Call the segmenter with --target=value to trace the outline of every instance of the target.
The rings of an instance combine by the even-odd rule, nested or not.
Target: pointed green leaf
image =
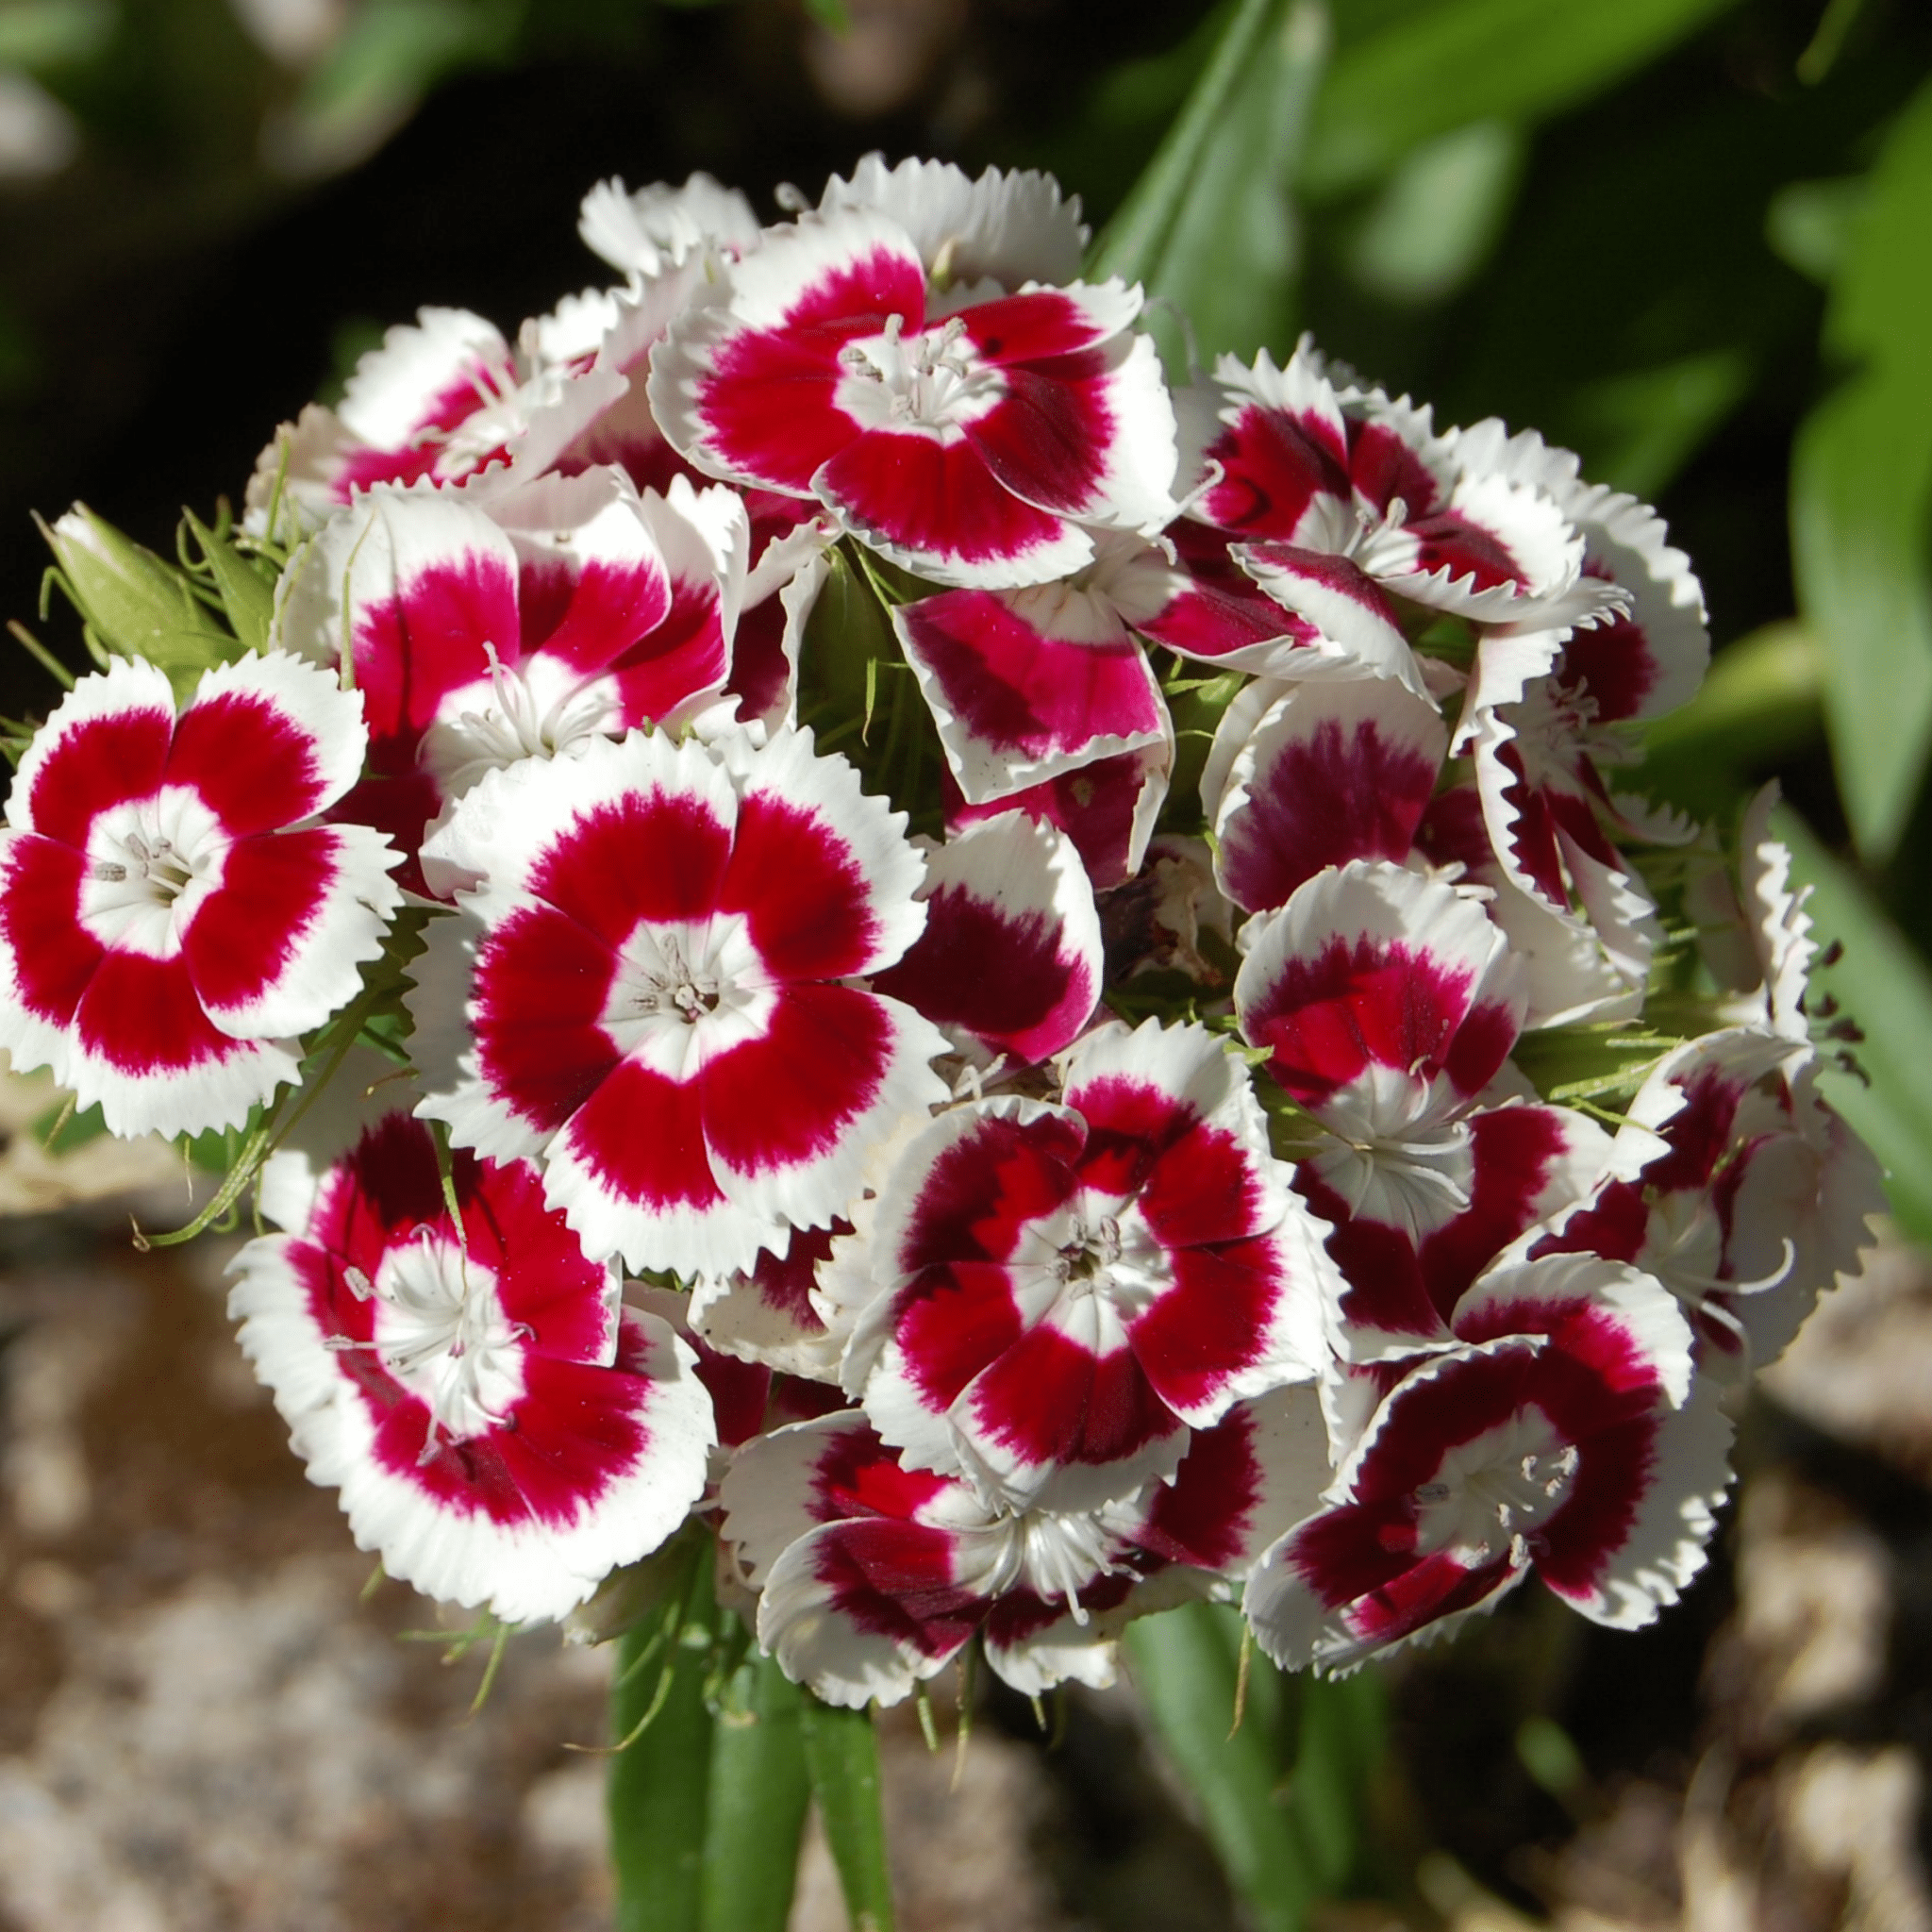
[[[1932,971],[1853,874],[1824,849],[1795,812],[1785,807],[1774,816],[1774,831],[1792,848],[1794,878],[1813,886],[1809,908],[1820,942],[1842,941],[1842,958],[1815,973],[1812,1007],[1828,994],[1867,1037],[1857,1056],[1871,1084],[1834,1069],[1822,1075],[1822,1090],[1886,1166],[1892,1210],[1906,1233],[1922,1241],[1932,1238],[1932,1084],[1924,1075],[1932,1064]]]
[[[189,511],[183,514],[205,558],[235,636],[250,652],[265,650],[274,610],[274,584],[230,541],[218,535]]]
[[[709,1791],[708,1774],[714,1721],[705,1694],[719,1615],[713,1599],[711,1544],[697,1541],[691,1583],[684,1598],[662,1616],[647,1617],[620,1641],[611,1705],[613,1741],[629,1740],[611,1760],[606,1799],[618,1888],[617,1932],[703,1932],[704,1836]]]
[[[741,1665],[723,1703],[713,1734],[708,1816],[704,1841],[703,1924],[706,1932],[785,1932],[795,1887],[797,1857],[809,1793],[801,1726],[802,1691],[786,1678],[774,1658],[760,1654]]]
[[[1737,0],[1441,0],[1414,11],[1341,52],[1316,104],[1302,179],[1310,197],[1328,197],[1360,188],[1387,174],[1408,150],[1470,122],[1486,119],[1534,122],[1576,103],[1635,72],[1732,5]]]
[[[1089,273],[1140,281],[1152,298],[1173,304],[1192,323],[1196,353],[1205,362],[1224,349],[1248,356],[1264,341],[1285,352],[1292,334],[1292,297],[1301,259],[1299,229],[1290,193],[1329,41],[1328,12],[1319,0],[1240,0],[1209,61],[1160,149],[1094,246]],[[1147,318],[1173,366],[1178,366],[1179,324],[1157,308]]]
[[[1806,420],[1794,452],[1791,494],[1793,558],[1801,610],[1824,642],[1826,715],[1841,792],[1859,852],[1872,862],[1890,856],[1922,787],[1932,739],[1932,81],[1923,86],[1889,134],[1855,221],[1827,309],[1826,346],[1865,366]]]
[[[854,1932],[891,1932],[894,1921],[880,1801],[881,1791],[877,1740],[871,1709],[838,1708],[804,1692],[800,1716],[809,1781],[841,1882]]]
[[[1183,1785],[1196,1796],[1205,1826],[1231,1882],[1261,1932],[1300,1932],[1322,1887],[1318,1870],[1299,1823],[1276,1797],[1282,1776],[1274,1724],[1252,1699],[1240,1729],[1229,1735],[1235,1713],[1241,1627],[1238,1614],[1226,1606],[1192,1605],[1137,1621],[1126,1633],[1133,1677]],[[1257,1659],[1256,1676],[1271,1668]]]

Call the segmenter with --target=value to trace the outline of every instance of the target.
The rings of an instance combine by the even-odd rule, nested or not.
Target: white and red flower
[[[724,271],[719,299],[685,311],[652,356],[649,395],[659,426],[689,459],[708,474],[823,502],[852,532],[887,557],[941,584],[992,589],[1045,581],[1080,570],[1094,554],[1085,525],[1157,529],[1172,516],[1174,419],[1151,340],[1132,333],[1141,294],[1117,283],[1035,290],[976,301],[933,287],[916,241],[896,222],[870,208],[841,208],[768,232],[758,247]]]
[[[1676,1294],[1693,1324],[1702,1369],[1733,1383],[1781,1356],[1823,1291],[1859,1268],[1872,1217],[1883,1211],[1882,1176],[1874,1158],[1817,1092],[1806,1045],[1766,1029],[1740,1026],[1687,1042],[1658,1062],[1631,1104],[1624,1134],[1649,1152],[1648,1158],[1607,1178],[1589,1203],[1526,1249],[1533,1256],[1588,1251],[1641,1268]]]
[[[856,1322],[845,1377],[883,1436],[917,1466],[963,1475],[1005,1508],[1089,1508],[1174,1471],[1191,1429],[1211,1425],[1238,1400],[1315,1374],[1324,1352],[1320,1327],[1326,1267],[1316,1224],[1289,1189],[1290,1171],[1269,1154],[1265,1122],[1241,1065],[1207,1029],[1148,1023],[1133,1033],[1117,1024],[1089,1038],[1070,1058],[1062,1105],[1003,1096],[945,1112],[903,1155],[883,1190],[865,1254],[875,1299]]]
[[[558,1618],[585,1599],[607,1573],[657,1548],[682,1522],[702,1492],[714,1429],[710,1400],[694,1376],[694,1358],[659,1318],[620,1307],[621,1283],[610,1266],[588,1261],[531,1166],[455,1156],[447,1201],[430,1131],[400,1112],[377,1124],[323,1179],[305,1227],[251,1241],[236,1259],[229,1312],[242,1320],[241,1344],[272,1391],[312,1482],[338,1489],[359,1547],[379,1553],[389,1573],[442,1600],[490,1607],[508,1623]]]
[[[1036,1695],[1069,1678],[1098,1686],[1113,1681],[1115,1638],[1132,1617],[1179,1602],[1222,1594],[1328,1478],[1325,1444],[1309,1391],[1237,1406],[1218,1426],[1196,1435],[1173,1478],[1087,1512],[1002,1512],[958,1479],[904,1466],[860,1414],[845,1412],[774,1432],[741,1450],[723,1485],[724,1536],[735,1544],[746,1575],[759,1590],[758,1635],[789,1674],[832,1704],[896,1703],[941,1669],[978,1633],[993,1671],[1022,1692]]]
[[[365,827],[314,823],[347,791],[360,769],[366,738],[358,699],[324,672],[278,651],[210,668],[178,714],[167,675],[149,662],[124,659],[76,684],[48,719],[20,762],[0,840],[0,1041],[22,1069],[44,1064],[119,1135],[235,1126],[298,1070],[294,1037],[319,1025],[356,993],[399,902],[388,841]]]
[[[406,882],[424,890],[417,856],[426,827],[485,772],[525,758],[573,756],[590,741],[646,723],[683,725],[719,695],[724,685],[745,575],[746,520],[733,491],[673,482],[669,496],[638,492],[617,469],[538,480],[480,508],[435,492],[374,491],[330,521],[291,564],[281,589],[275,636],[284,645],[326,663],[343,657],[369,716],[371,774],[337,812],[384,828],[410,858]]]
[[[1190,514],[1225,534],[1237,560],[1270,594],[1314,627],[1324,649],[1421,689],[1393,598],[1488,624],[1574,623],[1623,602],[1613,587],[1584,576],[1585,541],[1541,476],[1524,475],[1487,441],[1436,435],[1426,409],[1350,385],[1340,391],[1307,339],[1282,369],[1263,352],[1250,367],[1224,356],[1212,378],[1182,398],[1183,477],[1195,483]],[[1270,675],[1295,675],[1286,657]]]
[[[746,1270],[761,1246],[782,1254],[791,1228],[825,1227],[855,1195],[872,1141],[945,1094],[926,1062],[947,1045],[939,1031],[901,1003],[845,983],[892,965],[924,926],[919,857],[902,836],[903,818],[860,792],[857,772],[841,758],[814,757],[809,733],[780,731],[761,749],[736,733],[709,747],[656,734],[593,741],[573,761],[530,760],[485,774],[425,847],[425,860],[479,883],[462,895],[474,960],[468,1008],[475,1040],[453,1092],[431,1096],[422,1110],[449,1122],[457,1143],[497,1158],[543,1158],[546,1188],[595,1256],[622,1253],[629,1266],[691,1275]]]
[[[1642,1274],[1595,1257],[1565,1257],[1491,1272],[1464,1296],[1454,1320],[1462,1347],[1417,1365],[1385,1395],[1316,1511],[1265,1553],[1249,1581],[1243,1607],[1262,1649],[1284,1668],[1342,1673],[1411,1640],[1434,1638],[1485,1609],[1535,1571],[1551,1590],[1593,1621],[1626,1629],[1651,1622],[1702,1567],[1728,1475],[1729,1427],[1710,1385],[1694,1378],[1690,1330],[1671,1295]]]

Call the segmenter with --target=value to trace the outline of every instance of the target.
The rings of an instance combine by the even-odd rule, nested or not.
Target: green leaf
[[[1864,1139],[1886,1168],[1892,1209],[1906,1234],[1921,1241],[1932,1239],[1932,1084],[1924,1076],[1932,1062],[1932,972],[1854,875],[1823,847],[1796,813],[1783,807],[1774,816],[1773,830],[1792,848],[1794,878],[1813,887],[1809,908],[1820,941],[1842,941],[1843,952],[1836,964],[1814,972],[1813,1010],[1821,995],[1829,995],[1864,1032],[1869,1043],[1858,1055],[1871,1085],[1833,1068],[1820,1078],[1824,1094]]]
[[[703,1922],[706,1932],[785,1932],[794,1890],[798,1850],[809,1794],[801,1727],[802,1691],[786,1678],[774,1658],[761,1655],[741,1663],[723,1701],[713,1736],[704,1853]]]
[[[1349,269],[1359,287],[1388,302],[1424,306],[1444,299],[1473,278],[1501,235],[1521,177],[1527,147],[1519,129],[1498,121],[1485,119],[1458,127],[1414,150],[1400,164],[1367,212],[1346,251]]]
[[[274,586],[230,541],[204,525],[192,512],[184,511],[185,519],[203,554],[236,638],[250,651],[265,650],[274,609]]]
[[[613,1740],[624,1744],[612,1760],[606,1794],[610,1841],[618,1886],[617,1932],[703,1932],[705,1825],[710,1790],[708,1775],[714,1722],[705,1691],[720,1616],[714,1600],[712,1549],[708,1538],[693,1541],[691,1579],[683,1598],[660,1617],[645,1618],[621,1640],[610,1707]]]
[[[38,71],[73,65],[91,59],[108,44],[117,25],[117,8],[107,0],[13,0],[0,10],[0,67]]]
[[[1134,1622],[1127,1633],[1133,1677],[1180,1779],[1200,1805],[1203,1823],[1233,1886],[1261,1932],[1299,1932],[1323,1888],[1322,1870],[1299,1822],[1275,1795],[1280,1777],[1274,1731],[1264,1711],[1251,1707],[1233,1736],[1241,1630],[1239,1615],[1227,1607],[1191,1605]]]
[[[1310,198],[1334,196],[1367,185],[1389,173],[1408,151],[1472,121],[1534,122],[1552,115],[1633,73],[1728,8],[1737,0],[1442,0],[1341,51],[1316,104],[1302,180]]]
[[[1240,0],[1208,65],[1155,158],[1094,246],[1090,273],[1141,281],[1151,298],[1172,304],[1192,323],[1195,349],[1202,361],[1227,348],[1248,356],[1262,341],[1285,348],[1292,330],[1292,298],[1302,255],[1299,226],[1290,197],[1308,114],[1329,45],[1328,15],[1318,0]],[[1181,324],[1156,308],[1148,321],[1172,365],[1179,366]]]
[[[1826,648],[1826,716],[1840,789],[1858,851],[1870,862],[1891,854],[1923,783],[1932,738],[1932,83],[1924,84],[1895,124],[1879,157],[1833,289],[1826,319],[1826,347],[1865,366],[1806,420],[1794,451],[1791,494],[1793,555],[1800,607]]]
[[[1829,283],[1845,258],[1865,197],[1867,183],[1864,176],[1790,182],[1773,196],[1766,212],[1766,240],[1773,252],[1790,267],[1823,286]]]
[[[880,1801],[880,1777],[877,1740],[871,1710],[835,1707],[806,1692],[801,1704],[801,1724],[809,1781],[841,1883],[854,1932],[891,1932],[894,1920]]]
[[[1657,496],[1750,392],[1753,372],[1749,357],[1741,348],[1730,347],[1688,356],[1656,367],[1595,379],[1578,386],[1572,408],[1574,432],[1592,453],[1591,475],[1648,501]]]

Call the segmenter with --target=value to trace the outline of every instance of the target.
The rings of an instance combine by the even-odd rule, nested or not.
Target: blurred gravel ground
[[[125,1231],[180,1219],[184,1179],[167,1150],[101,1141],[50,1159],[26,1129],[49,1103],[34,1083],[8,1080],[0,1103],[0,1932],[605,1932],[612,1908],[603,1857],[602,1763],[564,1747],[600,1740],[608,1658],[539,1633],[514,1641],[491,1698],[471,1718],[481,1652],[445,1668],[437,1646],[399,1641],[438,1612],[399,1585],[375,1590],[328,1495],[309,1487],[226,1329],[221,1273],[233,1241],[139,1256]],[[1658,1749],[1617,1764],[1576,1737],[1589,1774],[1490,1872],[1413,1789],[1391,1806],[1401,1907],[1337,1907],[1323,1931],[1603,1932],[1931,1932],[1924,1770],[1932,1752],[1932,1277],[1913,1256],[1893,1250],[1823,1309],[1747,1423],[1741,1455],[1751,1473],[1728,1535],[1737,1601],[1704,1656],[1700,1706]],[[1058,1750],[1041,1749],[1023,1706],[983,1713],[956,1784],[952,1751],[930,1757],[905,1712],[886,1724],[887,1798],[905,1932],[1215,1932],[1238,1923],[1207,1848],[1146,1754],[1130,1691],[1074,1703]],[[843,1923],[828,1857],[808,1843],[793,1932],[834,1932]],[[1427,1660],[1396,1687],[1398,1710],[1426,1685]]]

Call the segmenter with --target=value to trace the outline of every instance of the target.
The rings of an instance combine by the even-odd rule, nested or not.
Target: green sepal
[[[153,662],[167,675],[178,701],[191,695],[206,669],[242,656],[242,642],[221,625],[195,592],[188,576],[78,503],[53,525],[40,525],[58,561],[54,575],[77,608],[93,641],[108,654]]]
[[[1513,1053],[1513,1062],[1547,1101],[1559,1106],[1633,1097],[1658,1062],[1683,1043],[1682,1038],[1622,1022],[1548,1028],[1522,1035]]]
[[[274,611],[274,581],[242,554],[225,531],[210,529],[190,511],[184,510],[184,521],[200,550],[235,637],[247,650],[258,653],[266,648]]]

